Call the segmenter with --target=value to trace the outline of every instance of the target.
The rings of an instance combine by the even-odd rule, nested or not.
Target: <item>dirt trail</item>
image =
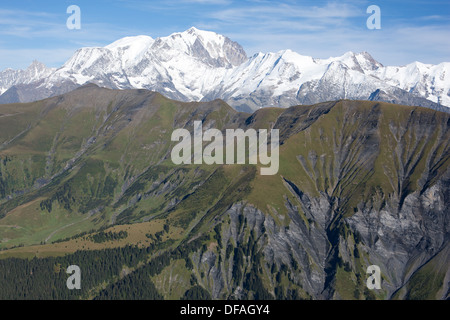
[[[88,216],[81,220],[76,222],[73,222],[64,226],[61,227],[54,231],[46,238],[44,242],[47,243],[50,238],[54,236],[54,235],[62,230],[75,224],[83,222],[91,217],[91,215],[88,215]]]

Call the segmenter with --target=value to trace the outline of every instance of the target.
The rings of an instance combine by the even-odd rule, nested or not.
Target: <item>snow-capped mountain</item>
[[[380,100],[402,104],[417,105],[446,110],[450,107],[450,63],[446,62],[434,66],[415,62],[402,67],[384,66],[375,60],[366,52],[358,53],[348,52],[341,56],[327,59],[316,59],[288,50],[268,54],[258,53],[247,59],[245,51],[240,45],[226,37],[215,33],[192,28],[183,32],[155,39],[148,36],[125,37],[105,47],[81,48],[59,69],[49,69],[35,61],[27,70],[21,71],[6,70],[0,73],[0,103],[36,100],[65,92],[90,82],[106,87],[116,89],[137,88],[157,91],[170,98],[186,101],[212,100],[218,98],[223,99],[238,110],[252,111],[261,107],[272,106],[286,107],[298,104],[307,104],[330,100],[347,99]]]
[[[7,69],[1,72],[0,73],[0,95],[10,88],[15,85],[24,84],[28,84],[36,82],[41,80],[51,75],[56,69],[48,68],[43,64],[37,61],[33,61],[31,65],[27,69],[23,70],[19,70]]]
[[[105,87],[122,89],[129,88],[147,89],[157,91],[171,98],[187,101],[200,100],[220,82],[226,70],[235,68],[247,60],[245,52],[240,45],[221,35],[192,28],[187,31],[156,39],[146,36],[127,37],[101,48],[84,48],[77,50],[73,56],[59,69],[46,79],[41,88],[51,89],[55,84],[69,81],[74,84],[81,85],[92,82]]]
[[[339,57],[324,59],[315,59],[308,56],[303,56],[288,49],[277,53],[259,54],[255,55],[234,70],[227,72],[221,85],[217,87],[217,91],[210,93],[208,99],[218,96],[241,108],[248,106],[252,109],[262,106],[285,106],[297,104],[308,104],[331,100],[342,99],[382,100],[396,103],[422,105],[428,107],[436,107],[440,109],[437,105],[450,106],[450,63],[442,63],[436,66],[420,64],[420,68],[416,67],[417,62],[401,67],[385,67],[374,59],[366,52],[358,53],[348,52]]]
[[[425,64],[416,61],[405,66],[399,67],[390,66],[376,70],[370,74],[383,80],[388,84],[402,89],[406,91],[425,98],[432,101],[446,106],[450,106],[450,88],[449,84],[450,76],[450,63],[444,62],[437,65]]]

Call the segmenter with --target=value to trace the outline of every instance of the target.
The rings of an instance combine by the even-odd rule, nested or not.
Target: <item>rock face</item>
[[[386,140],[381,134],[384,125],[381,120],[384,116],[380,109],[375,108],[362,118],[353,113],[353,118],[345,118],[359,129],[340,137],[336,132],[332,150],[336,156],[333,162],[327,164],[327,155],[317,156],[309,150],[309,157],[298,156],[299,163],[310,178],[320,195],[316,196],[284,177],[283,186],[296,200],[285,197],[284,205],[287,215],[280,214],[275,210],[261,211],[248,202],[235,203],[224,215],[228,217],[222,227],[222,248],[243,248],[245,254],[243,270],[250,270],[253,263],[259,263],[262,277],[272,290],[272,294],[280,298],[298,285],[304,294],[303,298],[326,299],[349,298],[344,287],[351,286],[353,298],[374,297],[365,287],[366,269],[371,265],[379,266],[382,273],[382,290],[376,294],[384,299],[417,297],[411,288],[427,264],[433,264],[442,279],[440,290],[433,291],[437,299],[448,299],[448,265],[449,235],[450,171],[447,166],[439,175],[431,173],[441,163],[448,163],[448,120],[438,121],[430,117],[411,114],[409,119],[395,124],[391,122],[388,126],[392,136]],[[235,285],[236,278],[241,274],[234,272],[234,258],[227,257],[223,249],[215,253],[222,255],[221,259],[212,258],[198,261],[197,268],[210,274],[203,285],[213,291],[215,299],[230,295],[236,298],[248,298],[245,293],[246,281],[245,277]],[[366,169],[372,178],[377,174],[374,169],[380,161],[385,162],[382,170],[392,186],[392,191],[385,195],[380,188],[364,197],[351,208],[345,209],[355,196],[354,190],[338,186],[346,183],[361,184],[365,189],[370,183]],[[279,288],[273,270],[288,269],[290,288]],[[380,159],[380,152],[388,144],[395,150],[392,159]],[[311,119],[301,121],[296,117],[295,124],[312,134]],[[287,141],[299,131],[292,130],[280,135]],[[251,256],[259,251],[264,258],[255,262]],[[325,173],[330,183],[328,188],[320,181]],[[331,112],[330,105],[322,107],[320,114]],[[411,188],[413,178],[417,180],[417,189]],[[246,249],[249,243],[253,245],[251,254]],[[416,172],[419,161],[425,167]],[[424,150],[429,147],[433,150],[429,154]],[[281,115],[277,124],[284,123]],[[355,111],[352,107],[343,112]],[[341,278],[344,271],[348,278]],[[344,127],[334,129],[345,131]],[[328,166],[330,171],[321,169]],[[438,149],[446,151],[435,153]]]
[[[445,178],[422,194],[415,193],[407,196],[401,209],[389,206],[381,210],[377,210],[372,207],[365,207],[346,220],[352,231],[359,234],[362,240],[357,249],[366,254],[372,263],[380,266],[384,274],[383,285],[387,291],[387,297],[390,298],[405,285],[417,269],[435,257],[439,252],[448,250],[449,218],[447,205],[450,201],[449,194],[449,179],[448,172]],[[440,298],[447,299],[448,291],[448,283],[443,283],[445,292]]]
[[[305,222],[299,215],[298,210],[289,203],[286,204],[291,222],[285,227],[278,225],[272,217],[263,213],[252,205],[241,203],[234,204],[226,213],[230,218],[229,224],[222,234],[222,244],[224,248],[231,246],[247,246],[249,238],[245,235],[251,231],[257,240],[254,250],[263,252],[264,260],[262,264],[266,270],[271,270],[275,266],[288,266],[291,283],[299,285],[313,299],[339,299],[342,288],[336,285],[335,277],[336,257],[356,270],[355,249],[364,260],[360,263],[365,266],[378,265],[382,273],[382,288],[386,299],[405,298],[407,285],[413,274],[440,253],[444,254],[443,266],[448,278],[448,252],[449,220],[446,206],[449,202],[448,177],[445,188],[441,183],[431,188],[424,195],[409,195],[400,211],[390,207],[381,210],[371,207],[363,208],[352,216],[341,221],[340,228],[346,228],[359,237],[355,243],[353,237],[338,236],[329,232],[334,213],[328,200],[323,196],[310,201],[304,195],[304,201],[308,202],[311,214]],[[203,285],[209,289],[213,297],[220,299],[229,295],[237,299],[248,298],[239,288],[244,287],[243,282],[237,288],[234,284],[233,273],[233,259],[226,258],[225,249],[218,253],[208,251],[195,254],[193,260],[199,271],[208,274]],[[442,283],[442,294],[437,299],[448,299],[448,283]],[[244,269],[251,268],[250,261],[244,261]],[[277,287],[276,281],[269,281],[272,287]],[[266,276],[271,280],[272,276],[268,271]],[[216,254],[222,255],[222,259],[218,260]],[[244,228],[239,221],[246,221]],[[369,276],[363,276],[364,280]]]

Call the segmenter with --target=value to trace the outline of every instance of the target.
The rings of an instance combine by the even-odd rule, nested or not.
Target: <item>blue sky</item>
[[[241,44],[249,56],[255,53],[291,49],[301,54],[322,58],[341,55],[348,51],[360,52],[367,51],[377,60],[385,65],[402,65],[415,61],[434,64],[450,60],[450,0],[432,1],[368,1],[362,0],[328,1],[289,0],[277,1],[255,0],[171,0],[161,1],[125,0],[51,0],[2,0],[0,4],[0,70],[7,68],[25,68],[35,59],[53,67],[59,67],[79,48],[85,46],[104,46],[122,37],[145,34],[154,38],[185,30],[193,26],[225,35]],[[70,15],[65,12],[72,3],[81,8],[81,30],[69,30],[65,25]],[[381,30],[369,30],[365,24],[370,15],[366,11],[369,5],[378,5],[381,10]]]

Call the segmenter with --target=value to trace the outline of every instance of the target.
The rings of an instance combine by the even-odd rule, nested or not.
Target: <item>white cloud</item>
[[[248,54],[289,49],[318,58],[324,58],[340,55],[347,51],[367,51],[383,64],[404,64],[416,60],[428,63],[438,63],[445,60],[450,60],[450,47],[445,39],[450,39],[450,23],[447,16],[440,14],[423,16],[419,22],[398,18],[389,20],[382,18],[382,30],[367,30],[366,23],[368,1],[362,0],[347,1],[344,3],[332,1],[319,1],[313,6],[302,5],[300,1],[286,1],[281,2],[261,0],[234,1],[228,0],[170,0],[163,2],[147,2],[130,0],[122,4],[134,10],[151,10],[152,14],[163,13],[170,16],[170,10],[182,11],[201,6],[202,10],[190,12],[186,20],[153,26],[149,23],[149,30],[131,29],[119,24],[95,23],[82,23],[82,29],[75,31],[67,29],[65,25],[66,16],[65,12],[58,15],[41,12],[30,12],[23,10],[0,10],[0,68],[8,66],[18,66],[25,67],[35,58],[55,67],[69,58],[74,50],[83,46],[103,46],[124,36],[147,34],[153,37],[166,36],[173,32],[182,31],[178,25],[195,26],[202,29],[215,31],[225,35],[242,44]]]
[[[391,21],[385,24],[382,18],[382,30],[368,30],[366,26],[366,20],[369,16],[366,12],[368,1],[355,1],[343,3],[331,2],[318,2],[322,6],[312,6],[308,7],[287,4],[277,5],[272,2],[262,1],[251,7],[220,10],[211,13],[217,31],[224,30],[232,30],[226,34],[234,40],[242,44],[249,55],[258,52],[277,51],[289,48],[302,54],[320,58],[326,58],[340,55],[348,51],[367,51],[384,64],[404,64],[417,60],[427,63],[437,63],[450,60],[450,47],[445,39],[450,39],[450,30],[449,25],[421,26],[415,21]],[[429,16],[428,19],[440,22],[441,16]]]
[[[178,1],[175,1],[173,2],[190,3],[198,4],[215,5],[223,5],[230,4],[233,2],[230,0],[182,0]]]
[[[353,17],[361,16],[364,11],[359,7],[344,3],[328,3],[324,6],[320,7],[318,6],[294,6],[286,4],[277,4],[276,2],[270,5],[266,3],[260,6],[244,7],[246,6],[217,11],[212,13],[211,17],[227,23],[247,23],[250,21],[258,21],[263,22],[259,19],[266,19],[270,21],[279,21],[297,19],[310,19],[322,23],[326,23],[330,19],[338,18],[341,19],[345,19]]]

